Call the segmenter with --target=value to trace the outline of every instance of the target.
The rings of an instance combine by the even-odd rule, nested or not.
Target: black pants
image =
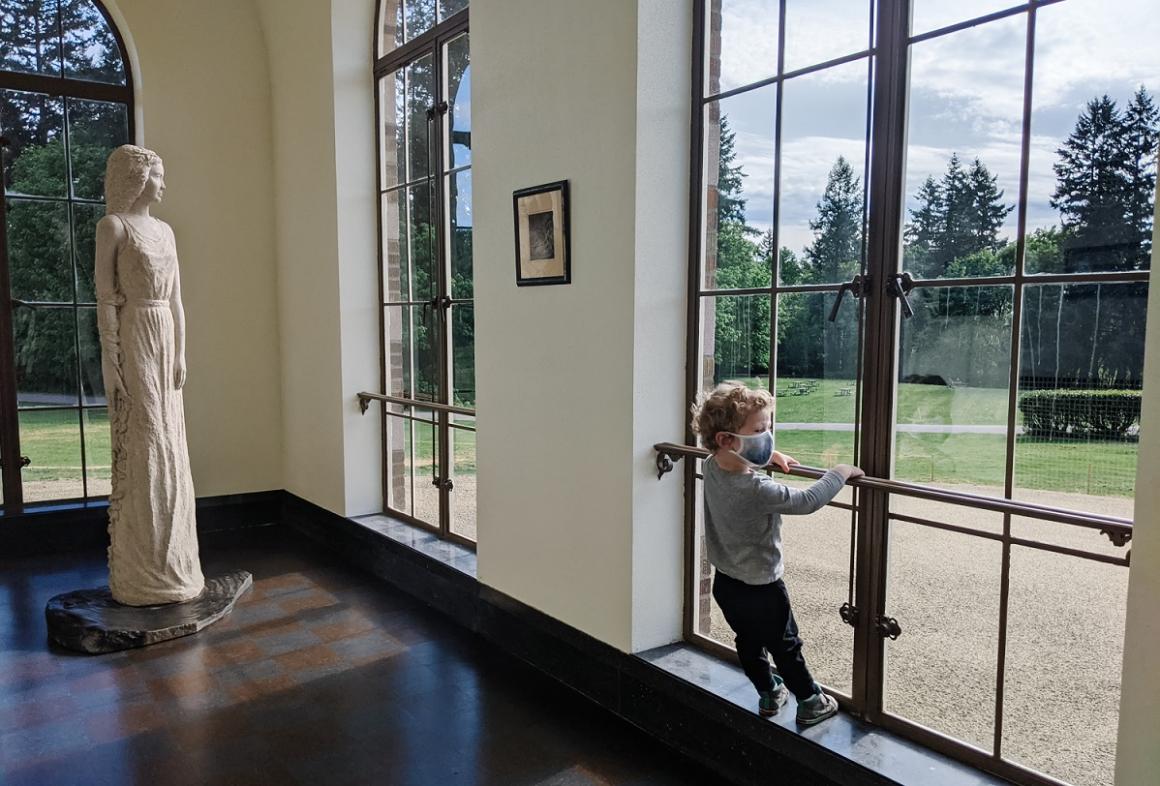
[[[771,690],[773,683],[766,651],[773,659],[779,673],[789,689],[800,701],[816,693],[817,688],[801,653],[802,644],[785,585],[781,580],[766,585],[749,585],[716,571],[713,585],[713,596],[735,634],[735,643],[742,669],[760,693]]]

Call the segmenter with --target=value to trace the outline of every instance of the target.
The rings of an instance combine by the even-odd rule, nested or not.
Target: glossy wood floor
[[[0,561],[0,782],[7,786],[75,784],[553,784],[707,785],[719,781],[710,773],[678,757],[642,733],[391,588],[335,561],[319,548],[278,527],[202,536],[202,557],[207,573],[239,567],[252,571],[256,583],[230,617],[198,635],[143,649],[102,656],[70,655],[46,645],[43,609],[51,595],[107,582],[103,552]]]

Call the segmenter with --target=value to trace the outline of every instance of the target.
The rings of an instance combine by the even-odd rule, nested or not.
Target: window
[[[385,0],[380,4],[375,75],[377,83],[383,348],[384,498],[389,513],[437,531],[441,536],[472,545],[475,540],[475,408],[471,177],[470,66],[466,0]]]
[[[689,331],[690,396],[727,378],[775,391],[777,447],[813,467],[856,460],[872,477],[808,521],[786,521],[787,580],[814,674],[855,714],[1019,782],[1043,782],[1041,775],[1083,784],[1112,783],[1136,452],[1157,154],[1160,23],[1143,0],[1118,3],[1114,15],[1092,0],[1023,3],[843,0],[702,0],[696,50],[700,66],[691,211],[702,233],[690,260],[698,283]],[[702,549],[699,471],[686,469],[692,495],[686,638],[722,652],[733,638],[709,593],[711,571]]]
[[[111,465],[108,420],[101,373],[93,274],[95,225],[104,212],[103,185],[106,158],[113,148],[132,140],[132,82],[119,35],[100,4],[89,0],[24,0],[6,3],[0,18],[0,132],[4,136],[2,226],[0,261],[0,452],[3,511],[19,512],[25,504],[62,500],[85,500],[109,494]]]

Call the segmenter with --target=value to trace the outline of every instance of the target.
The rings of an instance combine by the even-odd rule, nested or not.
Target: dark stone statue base
[[[47,603],[46,614],[48,633],[51,640],[68,649],[91,654],[106,653],[144,646],[196,633],[224,617],[231,611],[235,603],[252,584],[252,574],[243,570],[236,570],[212,577],[207,577],[204,592],[195,599],[179,603],[140,607],[123,605],[113,600],[108,587],[75,591],[55,596]]]

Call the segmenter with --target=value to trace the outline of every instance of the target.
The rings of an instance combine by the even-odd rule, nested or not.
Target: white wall
[[[279,302],[283,317],[281,336],[285,489],[339,514],[354,515],[382,510],[377,415],[360,416],[355,397],[360,390],[377,390],[379,385],[374,148],[374,125],[370,49],[374,0],[257,0],[268,47],[273,100],[277,212]]]
[[[681,483],[656,481],[651,445],[683,434],[683,340],[687,226],[689,12],[673,2],[628,2],[613,0],[583,3],[477,0],[472,5],[473,118],[479,495],[479,580],[626,651],[679,639],[681,602]],[[560,179],[571,181],[572,285],[517,289],[513,277],[512,190]]]
[[[1160,780],[1160,669],[1156,666],[1160,653],[1160,615],[1156,607],[1160,600],[1160,282],[1153,281],[1149,294],[1143,397],[1136,491],[1126,627],[1116,771],[1116,786],[1149,786]],[[1158,188],[1152,260],[1151,270],[1160,270],[1160,192]]]
[[[624,650],[631,645],[633,308],[635,231],[635,3],[613,0],[571,3],[530,0],[475,0],[471,9],[474,238],[478,447],[478,573],[481,581]],[[515,286],[511,194],[516,189],[562,179],[571,181],[571,285],[521,288]]]
[[[264,43],[252,3],[229,0],[119,0],[106,4],[135,50],[139,143],[156,150],[165,160],[168,190],[155,214],[172,224],[177,238],[187,322],[188,383],[185,392],[188,440],[197,495],[206,496],[282,488],[282,423],[273,219],[270,95]]]
[[[639,651],[680,639],[684,588],[683,485],[680,470],[657,481],[653,445],[661,441],[682,441],[685,428],[685,332],[687,296],[690,123],[690,72],[693,15],[689,4],[663,0],[639,0],[637,27],[637,82],[633,410],[633,440],[630,470],[633,484],[632,604],[632,650]]]

